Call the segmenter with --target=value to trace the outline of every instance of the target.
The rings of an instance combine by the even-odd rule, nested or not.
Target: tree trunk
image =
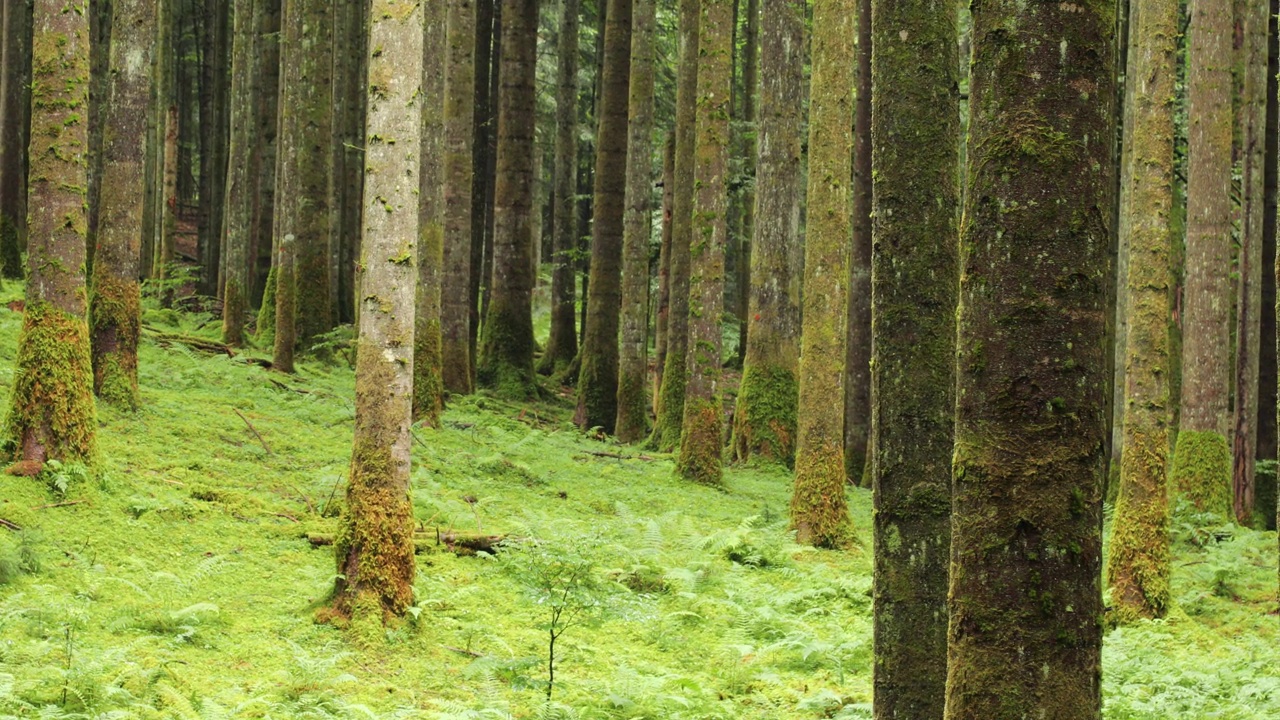
[[[355,434],[344,527],[336,547],[338,580],[334,600],[336,612],[375,623],[403,613],[412,602],[415,570],[413,534],[414,524],[409,481],[411,454],[411,398],[413,386],[414,316],[419,207],[418,142],[422,121],[423,4],[415,0],[375,0],[370,23],[368,145],[366,149],[365,204],[361,265],[361,299],[357,362]],[[406,153],[401,141],[413,149]]]
[[[755,456],[791,465],[794,459],[797,417],[801,274],[803,244],[799,238],[805,5],[799,0],[765,0],[763,17],[762,76],[759,129],[759,152],[750,275],[759,279],[749,296],[747,349],[734,419],[733,455],[740,462]]]
[[[444,245],[444,115],[441,103],[429,100],[422,105],[418,272],[416,293],[413,412],[415,419],[431,427],[439,427],[443,393],[441,358],[441,315]],[[446,16],[442,2],[427,3],[424,42],[422,96],[428,99],[443,99],[445,90]]]
[[[27,181],[26,177],[29,108],[31,21],[27,2],[7,2],[0,11],[4,29],[0,63],[6,70],[0,77],[0,274],[7,278],[21,278],[23,274],[21,248],[25,245],[27,218],[23,198]]]
[[[30,155],[30,229],[24,322],[19,339],[6,436],[14,443],[13,458],[39,467],[47,460],[90,463],[95,459],[96,423],[85,297],[86,209],[88,126],[82,119],[89,110],[90,30],[87,15],[66,11],[63,0],[36,0],[33,17]]]
[[[573,359],[577,353],[575,302],[576,278],[573,255],[577,246],[576,215],[576,181],[578,161],[578,69],[580,10],[580,0],[561,0],[559,29],[556,110],[556,134],[553,201],[553,259],[551,323],[549,340],[537,368],[544,375],[558,375]]]
[[[694,154],[696,137],[699,60],[699,0],[679,0],[679,58],[676,99],[674,189],[670,265],[670,296],[667,349],[658,413],[649,445],[663,452],[671,452],[681,444],[688,377],[691,248],[693,236]]]
[[[651,145],[654,120],[655,55],[656,13],[654,0],[634,0],[630,55],[630,89],[626,157],[625,220],[623,244],[621,335],[621,352],[618,366],[615,433],[621,442],[633,443],[645,438],[648,430],[648,336],[650,269],[650,241],[652,229],[652,200],[654,180]]]
[[[498,107],[493,276],[491,300],[481,339],[477,377],[478,384],[508,398],[525,399],[537,396],[537,386],[533,370],[532,279],[533,172],[531,147],[535,137],[533,118],[536,110],[537,0],[502,0],[502,86],[498,96]]]
[[[139,265],[143,201],[145,149],[138,139],[144,136],[151,85],[149,69],[156,39],[156,7],[152,0],[115,0],[114,33],[111,49],[109,97],[105,109],[103,145],[103,175],[100,190],[100,226],[97,236],[90,297],[90,325],[95,394],[107,403],[130,409],[138,407],[137,353],[140,330]]]
[[[444,182],[445,204],[444,229],[444,276],[442,281],[442,380],[448,393],[463,395],[473,392],[470,336],[472,319],[469,305],[473,233],[472,216],[472,176],[473,170],[472,137],[474,128],[475,76],[474,54],[476,33],[475,8],[471,0],[447,0],[447,52],[444,106],[445,147],[444,152]]]
[[[237,0],[234,19],[231,102],[231,133],[226,191],[223,247],[225,251],[223,297],[223,342],[233,347],[242,346],[245,340],[245,323],[249,310],[251,283],[250,241],[253,230],[253,191],[256,185],[255,160],[259,149],[258,124],[258,95],[262,89],[256,69],[261,47],[258,31],[261,26],[264,9],[262,0]]]
[[[687,365],[688,379],[676,472],[684,479],[706,485],[718,485],[722,482],[723,404],[720,387],[722,371],[722,319],[724,307],[725,252],[728,244],[728,175],[730,98],[732,56],[732,0],[701,0],[699,24],[696,143],[694,153],[694,201],[691,227]]]
[[[672,211],[674,191],[675,133],[668,133],[663,152],[662,201],[662,224],[658,274],[658,292],[654,323],[655,359],[653,367],[652,412],[656,415],[658,409],[667,350],[670,303],[670,277],[672,241]]]
[[[1276,76],[1280,70],[1280,34],[1276,31],[1277,16],[1280,12],[1280,0],[1270,0],[1268,43],[1267,98],[1265,142],[1263,247],[1262,258],[1261,326],[1259,376],[1258,434],[1256,461],[1275,461],[1277,457],[1277,351],[1276,318],[1272,309],[1277,303],[1276,280],[1273,270],[1276,260],[1277,212],[1277,168],[1280,163],[1278,145],[1280,125],[1280,100]],[[1261,528],[1275,530],[1276,515],[1269,511],[1276,506],[1276,487],[1275,472],[1257,474],[1255,499]]]
[[[1232,4],[1227,0],[1203,0],[1192,7],[1188,78],[1189,117],[1196,119],[1189,127],[1187,204],[1186,271],[1181,415],[1171,479],[1174,491],[1202,511],[1228,516],[1231,506],[1232,451],[1226,437],[1230,416],[1228,406],[1231,367],[1230,348],[1232,205]]]
[[[957,383],[946,720],[1098,720],[1101,716],[1101,517],[1110,385],[1107,334],[1111,309],[1111,202],[1114,191],[1115,3],[1110,0],[1090,4],[974,5],[971,107],[958,317]]]
[[[202,275],[201,292],[206,295],[222,297],[222,285],[218,279],[224,275],[222,242],[224,235],[226,185],[232,168],[229,163],[230,80],[231,72],[230,48],[234,40],[230,35],[231,2],[206,3],[204,9],[200,101],[200,174],[199,179],[200,239]]]
[[[273,267],[277,255],[274,241],[276,172],[277,166],[280,45],[281,0],[256,0],[264,3],[257,40],[258,46],[256,73],[260,83],[257,99],[258,127],[253,171],[253,215],[249,249],[253,298],[260,305],[255,330],[260,344],[272,346],[275,326],[275,287]]]
[[[575,422],[583,428],[600,427],[612,435],[617,417],[618,373],[618,338],[622,297],[620,289],[627,160],[627,111],[632,23],[632,0],[608,0],[596,146],[591,253],[591,275],[587,300],[587,314],[580,356]]]
[[[500,82],[501,0],[476,0],[476,16],[474,58],[474,129],[471,142],[473,160],[471,220],[472,238],[470,253],[470,278],[468,306],[470,314],[469,337],[472,383],[476,373],[478,335],[488,309],[488,290],[492,280],[493,207],[496,164],[497,95]]]
[[[1175,137],[1174,109],[1165,99],[1176,95],[1179,5],[1176,0],[1135,0],[1130,36],[1128,72],[1132,121],[1122,216],[1128,217],[1127,334],[1124,361],[1126,367],[1119,494],[1110,549],[1107,581],[1112,590],[1113,620],[1119,624],[1163,616],[1168,608],[1170,564],[1167,474],[1170,425],[1168,377],[1171,256]]]
[[[751,286],[756,182],[757,139],[758,132],[756,94],[760,86],[758,73],[760,41],[759,33],[760,13],[759,0],[747,0],[743,58],[743,81],[742,122],[746,130],[742,138],[743,182],[740,191],[741,206],[739,256],[736,279],[740,334],[736,366],[745,368],[745,359],[749,347]]]
[[[846,478],[850,483],[868,485],[870,480],[865,475],[871,419],[871,241],[872,175],[871,60],[874,43],[871,28],[871,0],[857,0],[857,46],[851,50],[857,59],[854,124],[852,215],[853,253],[851,257],[846,357],[844,451]]]
[[[804,272],[804,298],[800,363],[795,484],[790,517],[799,542],[820,547],[841,548],[852,540],[852,530],[846,503],[842,407],[830,398],[843,396],[846,378],[843,365],[846,355],[849,298],[851,213],[850,192],[854,75],[853,62],[855,29],[854,0],[817,0],[814,6],[809,151],[808,219]]]
[[[959,70],[955,2],[937,6],[930,0],[878,0],[871,14],[874,86],[885,90],[875,95],[868,135],[876,139],[871,164],[874,168],[874,207],[866,209],[874,219],[871,282],[871,320],[877,331],[871,364],[870,477],[874,489],[875,615],[874,715],[881,719],[942,720],[947,672],[947,599],[950,541],[950,491],[955,409],[955,309],[957,302],[958,258]],[[858,86],[864,93],[870,84],[864,76]],[[934,58],[926,68],[920,65],[921,57]]]
[[[104,119],[109,85],[109,53],[112,31],[112,0],[86,0],[86,8],[90,21],[90,98],[88,114],[89,140],[87,200],[87,260],[86,271],[91,273],[99,220],[100,192],[103,168],[102,148]]]

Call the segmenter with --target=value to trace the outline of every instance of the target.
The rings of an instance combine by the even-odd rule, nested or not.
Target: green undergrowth
[[[848,496],[859,543],[846,553],[803,549],[785,531],[791,477],[775,467],[727,467],[723,488],[696,487],[676,479],[671,456],[605,443],[573,427],[571,396],[523,405],[483,396],[460,399],[447,408],[440,429],[415,428],[412,503],[421,530],[415,605],[398,627],[339,627],[315,622],[334,580],[333,550],[307,541],[336,533],[351,448],[353,375],[339,355],[327,362],[301,358],[297,376],[283,376],[235,358],[201,352],[151,333],[144,336],[140,366],[141,410],[134,414],[99,408],[99,466],[93,475],[73,467],[54,468],[35,478],[0,476],[0,517],[22,530],[0,529],[0,718],[407,718],[778,719],[871,717],[870,493],[852,489]],[[1271,718],[1280,716],[1280,641],[1274,614],[1275,534],[1176,522],[1175,611],[1169,619],[1113,631],[1106,648],[1108,718]],[[506,535],[511,543],[497,556],[458,556],[435,547],[436,532]],[[150,312],[147,322],[169,335],[215,337],[221,326],[204,315]],[[0,306],[0,401],[8,394],[21,316]],[[559,630],[551,701],[546,663],[550,630]],[[0,304],[20,295],[13,283],[0,292]]]

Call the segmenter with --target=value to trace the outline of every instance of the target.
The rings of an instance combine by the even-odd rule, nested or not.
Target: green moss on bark
[[[275,317],[277,268],[273,264],[269,271],[264,285],[263,298],[256,319],[256,341],[259,346],[268,347],[274,345],[275,329]]]
[[[796,462],[796,482],[791,504],[792,525],[798,542],[822,548],[837,549],[849,547],[854,538],[845,492],[846,486],[842,438],[834,438],[821,446],[799,455]]]
[[[52,459],[68,462],[92,463],[95,458],[96,411],[91,390],[91,368],[87,327],[83,319],[66,313],[42,300],[26,305],[24,324],[20,338],[15,379],[7,422],[6,436],[15,446],[12,459],[42,462]]]
[[[114,406],[130,410],[136,409],[139,403],[137,372],[137,349],[140,332],[140,288],[136,281],[123,280],[103,272],[96,272],[89,307],[89,321],[92,335],[94,392],[104,401]],[[104,265],[100,262],[96,269],[102,270]]]
[[[722,457],[719,449],[722,435],[721,409],[716,402],[703,399],[690,398],[686,403],[683,434],[680,443],[680,452],[676,467],[677,474],[687,480],[708,486],[718,486],[722,484]]]
[[[747,365],[740,386],[734,420],[734,432],[731,444],[735,460],[744,460],[755,457],[792,466],[794,462],[797,425],[798,382],[794,371],[788,367],[765,365]]]
[[[1193,507],[1202,512],[1218,514],[1225,518],[1230,515],[1231,502],[1232,460],[1230,447],[1225,437],[1219,433],[1211,431],[1196,431],[1184,429],[1178,433],[1170,477],[1172,487],[1176,496],[1186,499]]]

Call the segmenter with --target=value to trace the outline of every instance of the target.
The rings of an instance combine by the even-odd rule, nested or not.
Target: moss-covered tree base
[[[1163,617],[1168,609],[1170,597],[1169,577],[1170,567],[1170,549],[1167,502],[1164,498],[1148,499],[1147,503],[1159,503],[1161,507],[1133,508],[1133,500],[1121,496],[1116,512],[1109,553],[1108,580],[1112,595],[1111,611],[1107,621],[1116,625],[1130,624],[1139,620]],[[1151,522],[1158,517],[1164,521]]]
[[[796,531],[797,542],[821,548],[837,549],[849,547],[854,539],[845,492],[846,485],[843,446],[838,442],[826,442],[813,450],[801,453],[796,457],[795,482],[790,511],[792,528]]]
[[[276,279],[277,271],[274,265],[270,268],[265,282],[263,298],[256,319],[255,341],[261,347],[270,347],[274,344],[275,324],[276,288]]]
[[[118,408],[133,410],[139,406],[137,372],[137,350],[140,333],[140,288],[136,281],[122,281],[104,272],[96,272],[89,307],[89,319],[92,348],[93,388],[98,398]]]
[[[733,456],[736,461],[745,461],[753,457],[784,463],[790,468],[794,462],[798,396],[798,381],[793,370],[777,366],[748,366],[744,372],[737,401],[732,442]]]
[[[648,412],[649,400],[649,382],[644,373],[637,375],[623,373],[619,379],[617,398],[617,419],[615,425],[615,433],[619,441],[627,443],[639,442],[645,438],[648,432],[649,416]]]
[[[232,347],[242,347],[244,343],[244,319],[248,312],[248,300],[244,291],[238,282],[229,279],[225,284],[223,311],[223,342]]]
[[[440,324],[437,319],[430,319],[415,335],[414,369],[413,416],[415,420],[431,427],[439,427],[443,404],[444,387],[441,372],[441,343]]]
[[[499,317],[491,310],[489,321],[484,325],[481,343],[480,362],[477,368],[477,384],[494,392],[497,396],[512,400],[526,400],[538,397],[539,391],[532,362],[534,344],[530,326],[527,332],[513,331],[505,327]]]
[[[674,362],[674,358],[669,353],[659,397],[659,406],[653,430],[646,444],[650,449],[666,453],[674,452],[680,447],[684,417],[684,405],[688,378],[684,361]]]
[[[617,415],[617,353],[599,355],[588,353],[584,345],[580,372],[577,383],[577,406],[574,418],[575,423],[585,429],[599,427],[609,434],[614,434]],[[615,346],[617,341],[615,336],[614,341]]]
[[[718,402],[711,400],[690,399],[686,401],[685,424],[679,440],[679,455],[676,466],[677,474],[687,480],[709,486],[720,486],[723,481],[721,448],[722,438],[721,409]]]
[[[1171,485],[1176,497],[1184,498],[1196,509],[1202,512],[1218,514],[1225,518],[1231,515],[1232,462],[1231,449],[1225,437],[1214,431],[1195,431],[1183,429],[1178,433],[1170,477]]]
[[[19,343],[16,371],[7,426],[7,438],[14,443],[13,458],[18,461],[39,462],[55,459],[64,462],[92,463],[95,458],[96,411],[91,388],[92,376],[87,325],[83,319],[60,311],[45,302],[31,302],[26,306],[24,323]]]

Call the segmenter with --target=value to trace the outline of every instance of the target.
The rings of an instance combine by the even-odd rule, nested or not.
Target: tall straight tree
[[[738,346],[737,363],[743,368],[749,343],[750,319],[750,304],[752,269],[751,259],[754,230],[756,167],[758,150],[757,143],[757,95],[759,90],[760,16],[760,0],[746,0],[742,60],[742,121],[745,131],[740,134],[742,167],[741,174],[743,178],[738,190],[741,213],[738,251],[739,255],[736,277],[738,309],[741,333]]]
[[[1018,720],[1029,717],[1096,720],[1101,717],[1101,513],[1108,427],[1111,200],[1114,192],[1115,1],[1102,0],[1087,4],[974,4],[970,126],[961,260],[948,654],[946,720]]]
[[[258,39],[264,8],[261,0],[237,0],[234,10],[232,49],[231,132],[226,190],[227,196],[223,205],[225,218],[221,226],[226,230],[221,245],[225,253],[223,268],[223,341],[233,347],[240,347],[245,339],[244,326],[249,309],[252,290],[250,248],[253,229],[253,210],[255,181],[254,162],[258,152],[258,97],[261,87],[257,68],[260,46]]]
[[[694,158],[694,201],[690,242],[687,367],[688,377],[677,471],[684,479],[713,486],[722,483],[722,445],[723,403],[720,389],[722,358],[722,317],[724,305],[725,252],[728,244],[728,188],[729,126],[733,53],[733,0],[702,0],[698,25],[697,125]]]
[[[1179,427],[1171,476],[1173,490],[1199,509],[1225,516],[1230,512],[1232,463],[1227,437],[1231,366],[1230,347],[1232,208],[1232,153],[1233,131],[1231,66],[1233,57],[1233,16],[1231,0],[1199,0],[1192,7],[1187,85],[1190,123],[1188,142],[1187,220],[1182,363],[1183,372]]]
[[[586,428],[599,426],[609,433],[613,433],[617,414],[618,372],[619,353],[618,340],[621,305],[621,282],[628,147],[628,92],[631,58],[632,0],[608,0],[600,88],[594,181],[590,280],[588,285],[586,322],[580,354],[580,372],[577,384],[577,412],[574,421]]]
[[[804,293],[798,403],[798,427],[794,490],[791,505],[791,521],[799,542],[821,547],[841,547],[848,543],[852,534],[846,499],[842,404],[831,402],[832,396],[843,397],[849,286],[851,207],[849,191],[851,174],[854,71],[852,62],[855,25],[854,0],[816,0],[813,19],[807,239],[805,246]]]
[[[573,251],[577,247],[576,216],[576,185],[578,161],[578,67],[580,15],[580,0],[561,0],[558,45],[555,146],[552,233],[553,252],[552,299],[550,336],[538,366],[539,373],[550,375],[561,372],[577,354],[577,338],[575,304],[576,292]]]
[[[64,0],[36,0],[33,13],[28,265],[24,320],[19,340],[6,434],[14,446],[14,459],[39,467],[48,460],[90,462],[94,459],[96,422],[85,298],[86,212],[88,129],[85,119],[88,109],[90,28],[87,14],[67,11]]]
[[[866,483],[870,478],[864,477],[868,458],[871,417],[871,273],[873,168],[872,163],[872,60],[875,41],[872,31],[872,0],[857,0],[857,32],[855,89],[852,241],[853,247],[850,268],[849,300],[846,355],[845,416],[844,442],[846,477],[854,485]]]
[[[799,239],[805,3],[801,0],[764,0],[758,157],[750,275],[756,279],[749,296],[747,351],[734,419],[733,455],[739,462],[755,456],[791,464],[794,458],[798,393],[797,377],[800,339],[800,286],[804,247]]]
[[[442,409],[443,386],[441,376],[441,313],[443,268],[444,200],[444,122],[442,105],[438,100],[444,98],[445,80],[446,15],[443,2],[428,2],[425,7],[425,23],[422,95],[430,100],[423,103],[421,135],[422,147],[420,165],[418,282],[416,292],[414,377],[414,418],[430,426],[438,426]]]
[[[538,0],[502,0],[501,74],[502,84],[498,95],[497,164],[495,192],[494,251],[491,299],[482,334],[476,382],[506,397],[525,399],[538,394],[533,365],[534,342],[532,321],[533,253],[533,157],[532,148],[535,137],[537,34]]]
[[[0,21],[3,25],[3,33],[0,37],[0,65],[6,69],[0,76],[0,274],[9,278],[22,278],[21,249],[25,244],[27,218],[25,209],[27,148],[28,135],[30,54],[31,32],[29,6],[26,2],[6,2],[0,12]]]
[[[103,174],[99,190],[100,209],[90,296],[89,315],[95,393],[105,401],[128,409],[138,406],[137,353],[140,330],[140,304],[139,271],[144,190],[145,147],[137,140],[144,136],[151,85],[149,70],[155,38],[156,8],[154,0],[116,0],[113,5],[113,39],[111,43],[109,93],[105,108],[103,146]]]
[[[474,57],[476,27],[475,8],[473,0],[445,0],[447,4],[445,95],[443,99],[445,135],[444,174],[445,213],[444,220],[444,274],[442,282],[442,378],[446,391],[455,394],[469,394],[473,389],[471,338],[470,278],[471,274],[473,158],[472,149],[476,71]]]
[[[1169,605],[1170,552],[1167,477],[1171,417],[1168,372],[1171,354],[1167,321],[1171,310],[1170,263],[1172,236],[1169,227],[1174,204],[1175,119],[1169,99],[1175,95],[1177,76],[1178,0],[1136,0],[1132,10],[1127,77],[1133,84],[1130,148],[1122,214],[1129,218],[1129,255],[1127,275],[1128,318],[1125,353],[1125,401],[1119,489],[1109,557],[1107,581],[1112,590],[1112,617],[1118,623],[1163,616]]]
[[[650,271],[649,266],[649,247],[652,228],[653,163],[652,158],[652,140],[654,113],[656,10],[654,0],[634,0],[631,44],[626,193],[622,278],[621,351],[618,372],[615,433],[620,441],[630,443],[644,439],[648,430],[648,336]]]
[[[956,2],[937,5],[930,0],[877,0],[871,9],[873,86],[881,90],[873,99],[871,117],[873,187],[872,324],[877,330],[871,365],[871,475],[874,492],[875,618],[874,715],[882,719],[941,720],[944,710],[947,634],[946,609],[950,555],[950,492],[955,402],[955,312],[958,288],[958,154],[960,138],[959,75]],[[933,60],[922,67],[922,56]]]
[[[361,265],[361,296],[357,362],[355,430],[347,509],[336,552],[338,577],[333,606],[341,615],[381,620],[403,613],[412,601],[415,570],[413,536],[414,525],[409,483],[411,452],[411,399],[413,386],[414,318],[419,206],[419,135],[422,121],[423,5],[419,0],[374,0],[369,29],[369,108],[367,126],[364,220]]]
[[[203,34],[200,47],[199,130],[200,164],[198,194],[200,213],[201,293],[221,297],[220,277],[224,274],[222,245],[227,176],[231,170],[229,163],[231,55],[234,40],[232,10],[233,2],[214,3],[206,1],[200,21]]]
[[[672,214],[672,237],[670,253],[667,356],[662,375],[657,417],[650,444],[658,450],[669,453],[681,444],[688,375],[691,246],[693,237],[694,159],[699,66],[699,0],[679,0],[679,58],[678,62],[675,131],[674,192]]]

